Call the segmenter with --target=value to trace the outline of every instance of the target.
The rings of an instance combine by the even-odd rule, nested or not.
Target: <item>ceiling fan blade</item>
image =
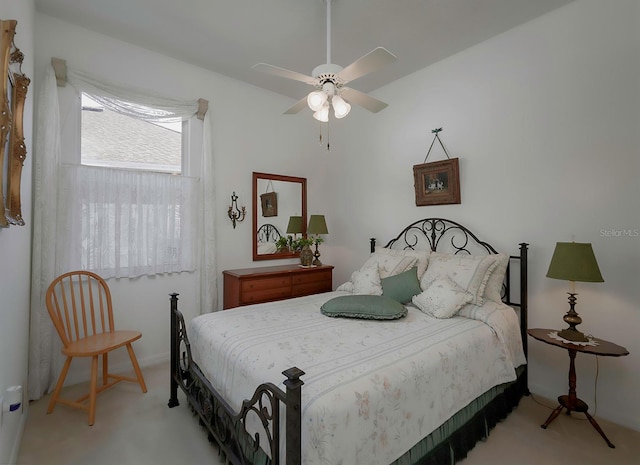
[[[282,77],[289,79],[300,81],[310,85],[315,86],[317,82],[315,78],[293,71],[264,63],[259,63],[252,66],[251,68],[258,71]]]
[[[307,107],[307,97],[305,96],[294,104],[294,105],[284,112],[283,114],[296,114],[306,107]]]
[[[378,47],[346,67],[338,73],[338,76],[341,81],[345,83],[352,81],[364,75],[377,70],[388,64],[389,64],[396,60],[395,56],[383,47]]]
[[[350,102],[358,105],[374,113],[376,113],[382,110],[389,105],[364,93],[348,87],[343,87],[341,90],[341,96]]]

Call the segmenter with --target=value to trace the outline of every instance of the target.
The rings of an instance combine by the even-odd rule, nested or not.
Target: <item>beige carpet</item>
[[[22,465],[198,465],[221,463],[216,448],[208,442],[206,434],[190,411],[181,395],[181,405],[172,409],[167,408],[169,379],[168,364],[143,369],[149,392],[143,395],[138,386],[130,383],[122,383],[99,395],[95,425],[90,427],[86,424],[87,416],[84,412],[58,404],[51,415],[45,414],[49,397],[31,403],[18,461]],[[493,429],[487,441],[478,443],[461,464],[468,465],[609,465],[640,465],[640,433],[598,419],[599,424],[617,448],[611,450],[581,414],[561,415],[544,431],[540,426],[551,411],[529,397],[523,399],[518,407],[508,418]],[[72,386],[62,392],[72,398],[85,386]],[[548,405],[553,405],[552,401],[543,401]]]

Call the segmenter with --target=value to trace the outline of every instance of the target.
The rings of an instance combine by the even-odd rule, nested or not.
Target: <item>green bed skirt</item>
[[[491,389],[474,400],[391,464],[392,465],[445,465],[452,464],[466,457],[468,452],[473,448],[478,441],[487,438],[491,429],[500,421],[506,417],[518,404],[523,395],[528,395],[526,365],[517,368],[517,380],[511,383],[502,384]],[[254,448],[252,439],[246,435],[239,424],[237,432],[239,436],[245,436],[250,444],[246,444],[242,449],[245,460],[255,465],[269,465],[271,461],[260,448]]]
[[[526,374],[526,366],[520,366],[517,371],[518,378],[515,382],[499,385],[489,390],[459,411],[443,424],[402,456],[390,465],[441,465],[452,464],[466,457],[468,452],[472,449],[479,440],[483,440],[489,435],[489,431],[501,420],[505,418],[518,404],[522,396],[528,393]]]

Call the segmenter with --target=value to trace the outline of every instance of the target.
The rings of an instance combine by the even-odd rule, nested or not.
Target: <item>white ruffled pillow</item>
[[[424,264],[425,268],[428,262],[429,250],[420,254],[415,251],[406,251],[377,248],[375,252],[370,256],[360,269],[355,271],[348,282],[342,284],[335,290],[350,292],[354,294],[359,294],[382,295],[382,288],[380,282],[381,279],[400,274],[416,266],[419,257],[421,260],[420,267]]]
[[[436,279],[420,294],[413,297],[412,302],[423,312],[436,318],[449,318],[456,314],[463,306],[471,302],[473,297],[470,293],[463,289],[448,277],[444,276]]]
[[[439,278],[448,277],[459,286],[471,294],[473,298],[472,302],[477,305],[482,305],[484,292],[487,282],[492,271],[498,265],[493,255],[483,255],[483,256],[463,254],[445,254],[434,252],[430,255],[428,267],[420,281],[422,290],[426,290],[430,283]]]
[[[387,256],[398,257],[412,257],[416,259],[416,263],[407,269],[409,269],[413,266],[417,266],[417,276],[419,280],[427,268],[431,251],[427,250],[399,249],[392,249],[376,246],[374,254],[380,257],[387,255]]]
[[[505,254],[498,254],[488,255],[494,258],[496,265],[489,277],[484,292],[484,298],[498,303],[502,302],[502,288],[505,278],[507,267],[509,263],[509,256]]]
[[[354,292],[354,285],[352,281],[348,281],[336,287],[336,291],[342,291],[352,293]]]
[[[381,279],[377,262],[373,261],[367,261],[364,266],[351,274],[351,281],[353,284],[353,294],[382,295],[383,291],[381,283]]]
[[[372,262],[377,264],[379,272],[381,278],[385,278],[390,276],[394,276],[410,269],[416,264],[417,258],[415,257],[403,255],[393,255],[385,253],[375,253],[364,263],[363,267],[369,266]]]

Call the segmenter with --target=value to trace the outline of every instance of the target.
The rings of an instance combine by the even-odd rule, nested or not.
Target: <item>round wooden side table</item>
[[[549,335],[557,330],[549,329],[534,328],[526,331],[531,337],[545,343],[568,350],[570,360],[569,373],[569,390],[568,395],[563,395],[558,397],[559,406],[551,413],[546,421],[541,427],[545,430],[551,422],[560,414],[563,408],[567,408],[567,416],[573,411],[584,413],[591,424],[598,432],[606,442],[610,448],[616,448],[609,440],[596,421],[588,412],[588,405],[576,396],[576,382],[575,359],[577,352],[595,355],[617,357],[629,355],[627,349],[611,342],[595,338],[593,339],[598,345],[581,345],[564,342]]]

